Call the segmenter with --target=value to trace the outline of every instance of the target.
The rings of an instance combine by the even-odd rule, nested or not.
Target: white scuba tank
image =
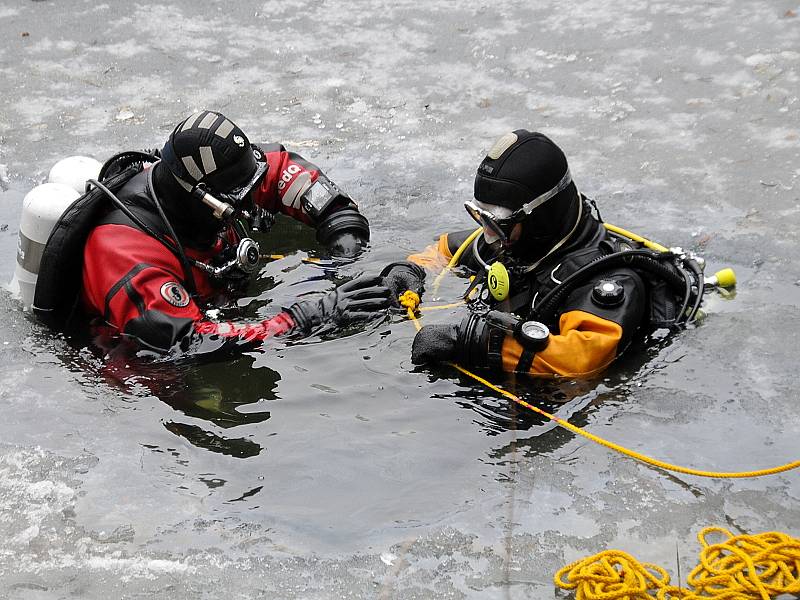
[[[48,178],[48,182],[53,183],[59,183],[67,185],[82,195],[85,192],[86,180],[98,177],[102,164],[94,158],[83,156],[72,156],[59,161],[51,168]]]
[[[85,191],[85,184],[88,179],[97,177],[102,166],[100,162],[88,157],[74,156],[63,159],[54,165],[49,174],[48,181],[33,188],[24,198],[19,233],[16,268],[10,287],[12,293],[19,293],[25,308],[29,309],[33,302],[40,264],[45,245],[58,220],[65,211]]]

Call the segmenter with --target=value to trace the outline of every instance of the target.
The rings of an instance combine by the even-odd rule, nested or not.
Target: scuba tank
[[[56,224],[65,211],[84,193],[87,180],[98,176],[102,164],[91,157],[73,156],[58,161],[49,172],[48,181],[33,188],[24,198],[20,222],[17,255],[17,262],[10,286],[12,292],[20,296],[26,311],[32,306],[44,248]]]
[[[80,194],[83,194],[86,190],[86,180],[98,177],[103,164],[93,158],[84,156],[73,156],[58,161],[51,169],[48,176],[48,182],[64,184],[69,186]]]

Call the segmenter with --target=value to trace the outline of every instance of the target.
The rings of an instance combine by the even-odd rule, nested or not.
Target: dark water
[[[186,112],[205,107],[223,109],[258,141],[279,140],[320,165],[358,200],[373,227],[372,248],[359,262],[337,268],[341,276],[373,271],[424,246],[440,231],[469,225],[460,203],[471,195],[473,170],[496,137],[516,127],[541,128],[565,148],[581,191],[596,198],[606,220],[666,243],[702,250],[712,270],[731,265],[740,279],[734,299],[708,297],[704,322],[661,344],[636,348],[597,381],[555,384],[504,379],[506,387],[603,437],[677,464],[719,470],[752,469],[798,459],[796,340],[800,331],[797,65],[800,31],[791,4],[761,2],[663,3],[456,5],[448,2],[224,3],[207,0],[127,7],[83,2],[33,2],[0,8],[0,257],[0,282],[11,279],[21,199],[59,157],[79,152],[102,158],[119,149],[157,146]],[[711,480],[664,473],[619,456],[527,413],[448,369],[415,369],[408,358],[415,328],[400,316],[351,330],[340,337],[271,345],[226,363],[164,365],[110,364],[37,326],[5,291],[0,300],[0,598],[211,598],[536,598],[552,596],[552,574],[567,561],[614,546],[675,571],[676,553],[686,574],[694,563],[696,531],[712,523],[748,533],[776,529],[798,536],[800,486],[796,472],[757,480]],[[299,294],[332,286],[330,269],[301,261],[320,252],[310,232],[283,221],[264,249],[288,256],[265,266],[245,300],[225,313],[264,317]],[[458,297],[464,283],[452,277],[441,286],[442,301]],[[427,314],[425,323],[458,319],[457,310]]]
[[[646,539],[713,521],[744,530],[763,522],[765,501],[775,527],[786,529],[791,505],[780,500],[792,476],[729,484],[659,473],[578,438],[447,368],[415,369],[408,358],[415,328],[400,315],[350,330],[337,337],[273,344],[222,363],[163,363],[105,360],[40,328],[4,293],[3,383],[5,503],[18,515],[4,527],[23,548],[23,579],[61,587],[65,573],[102,572],[109,580],[91,586],[102,591],[127,579],[196,581],[198,568],[217,568],[227,590],[231,569],[252,568],[272,583],[277,564],[301,590],[314,589],[318,561],[329,561],[323,572],[353,560],[366,561],[370,566],[348,567],[337,577],[344,589],[358,588],[398,564],[436,562],[442,579],[478,572],[482,586],[492,560],[504,574],[530,551],[562,538],[562,546],[591,549],[621,524]],[[794,458],[785,438],[795,428],[790,399],[782,393],[793,385],[764,337],[763,294],[744,284],[733,301],[709,296],[705,323],[666,341],[637,345],[603,377],[585,382],[544,383],[518,378],[494,378],[525,399],[608,438],[678,464],[724,470],[769,466]],[[264,317],[302,293],[330,287],[333,269],[300,260],[320,253],[311,236],[286,221],[271,239],[286,258],[266,264],[247,296],[224,311],[225,316]],[[374,272],[397,251],[374,249],[356,264],[339,266],[338,273]],[[465,284],[452,277],[441,289],[442,300],[456,297]],[[460,319],[459,309],[427,314],[426,323]],[[18,202],[22,191],[15,182],[2,198]],[[789,300],[798,296],[796,286],[775,284]],[[5,251],[13,249],[13,226],[3,233]],[[744,281],[759,276],[742,265],[734,265]],[[537,566],[533,575],[558,566],[555,560]],[[451,563],[457,552],[467,553],[466,562]],[[414,234],[421,244],[434,230]]]

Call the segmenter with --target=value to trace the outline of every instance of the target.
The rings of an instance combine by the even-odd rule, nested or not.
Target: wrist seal
[[[493,357],[497,352],[496,341],[490,344],[490,337],[491,329],[484,318],[477,314],[471,313],[464,318],[458,327],[457,352],[457,358],[460,363],[470,367],[482,369],[493,367],[498,357]],[[502,347],[502,338],[499,345]]]
[[[370,235],[369,221],[353,206],[346,206],[331,213],[321,220],[316,227],[316,235],[317,241],[323,245],[327,246],[337,237],[344,232],[348,232],[365,241],[369,241]]]
[[[294,322],[295,327],[294,330],[304,335],[308,335],[312,330],[315,325],[313,316],[309,314],[306,308],[308,301],[301,301],[293,304],[288,308],[283,309],[291,318]]]

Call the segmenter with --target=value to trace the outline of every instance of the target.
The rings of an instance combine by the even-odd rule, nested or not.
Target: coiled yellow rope
[[[800,594],[800,540],[779,532],[768,532],[755,535],[734,535],[725,528],[709,527],[699,532],[698,539],[702,547],[698,564],[689,575],[686,588],[671,585],[668,573],[657,565],[639,562],[627,553],[617,550],[608,550],[572,563],[559,570],[554,577],[555,586],[567,590],[575,590],[577,600],[709,600],[769,600],[784,594]],[[713,533],[721,534],[728,539],[716,544],[709,543],[705,537]]]
[[[644,463],[670,471],[703,477],[716,478],[742,478],[757,477],[775,474],[791,470],[800,466],[800,460],[765,469],[737,472],[723,472],[709,471],[685,467],[663,461],[632,450],[588,432],[525,401],[514,394],[499,387],[474,373],[455,363],[446,363],[492,390],[518,404],[548,418],[561,426],[598,444],[606,447]],[[421,329],[416,313],[420,300],[418,295],[409,290],[400,296],[401,305],[407,309],[407,313],[417,330]]]

